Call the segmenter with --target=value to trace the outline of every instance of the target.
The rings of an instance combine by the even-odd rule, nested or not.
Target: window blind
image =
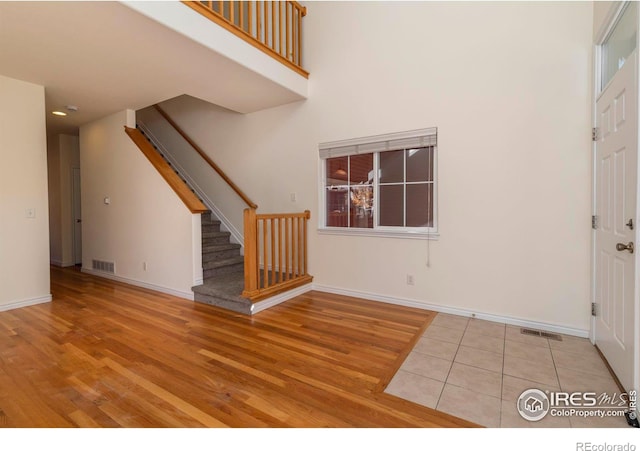
[[[319,155],[321,159],[369,153],[389,151],[433,146],[437,146],[437,127],[401,132],[339,141],[329,142],[319,144]]]

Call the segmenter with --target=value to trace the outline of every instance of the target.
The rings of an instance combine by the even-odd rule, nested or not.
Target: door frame
[[[596,128],[596,103],[601,92],[599,88],[601,84],[601,67],[602,45],[609,36],[629,1],[621,1],[612,5],[603,24],[594,37],[593,53],[592,94],[592,127]],[[640,251],[635,254],[634,325],[634,354],[632,387],[628,387],[631,391],[640,389]],[[596,230],[592,229],[591,250],[591,302],[596,302]],[[592,164],[592,215],[596,215],[596,142],[592,141]],[[635,221],[637,225],[640,212],[640,152],[637,159],[638,163],[636,168],[638,182],[636,188],[639,192],[637,197]],[[637,16],[638,31],[636,35],[636,51],[640,57],[640,8],[637,8]],[[591,343],[595,345],[595,338],[596,316],[591,316],[591,328],[589,336]],[[636,87],[637,105],[640,110],[640,91],[638,84],[640,68],[636,67]],[[636,125],[636,135],[640,127],[640,113]],[[637,140],[639,149],[640,150],[640,140]],[[637,236],[640,237],[640,230]]]
[[[80,257],[82,257],[82,250],[77,248],[76,223],[76,219],[77,214],[75,200],[75,194],[76,188],[80,194],[81,190],[81,185],[76,186],[75,175],[77,172],[80,178],[80,167],[71,167],[71,216],[72,248],[72,254],[73,266],[78,265],[77,256],[79,249],[80,251]],[[80,265],[82,262],[82,258],[80,258]],[[79,227],[82,228],[82,225]]]

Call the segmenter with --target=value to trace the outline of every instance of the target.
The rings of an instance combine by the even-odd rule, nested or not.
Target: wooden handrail
[[[244,209],[244,242],[245,288],[242,295],[254,301],[256,301],[311,282],[314,278],[308,274],[307,225],[310,215],[309,209],[302,213],[264,214],[257,214],[255,209]]]
[[[209,211],[207,207],[200,200],[153,147],[153,146],[142,134],[139,130],[125,126],[125,131],[169,185],[192,213],[203,213]]]
[[[155,104],[154,107],[163,117],[196,151],[218,174],[234,191],[245,202],[247,206],[253,209],[258,209],[257,205],[249,199],[247,195],[235,184],[213,160],[188,136],[159,105]]]
[[[307,14],[307,8],[292,0],[280,1],[271,0],[259,1],[249,0],[243,1],[233,0],[229,1],[182,1],[185,5],[211,20],[308,79],[309,73],[302,68],[302,18]]]

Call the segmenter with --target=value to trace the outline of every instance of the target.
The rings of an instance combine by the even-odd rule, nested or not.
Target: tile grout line
[[[456,351],[453,356],[450,367],[444,382],[443,387],[438,397],[438,399],[436,405],[435,410],[438,410],[438,406],[440,402],[442,395],[447,384],[448,379],[450,375],[456,357],[458,353],[467,328],[469,324],[469,320],[467,320],[467,324],[466,324],[461,337],[457,345]]]
[[[558,368],[556,364],[552,346],[548,338],[547,340],[547,344],[549,345],[549,349],[551,356],[556,377],[557,385],[561,391],[562,390],[563,390],[562,386],[560,382],[558,371]],[[568,418],[570,428],[573,428],[573,424],[571,420],[571,417]]]

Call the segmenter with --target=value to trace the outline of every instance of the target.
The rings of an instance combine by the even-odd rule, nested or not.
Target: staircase
[[[221,230],[221,222],[213,218],[210,210],[201,214],[202,244],[203,285],[192,287],[195,301],[250,315],[252,311],[252,302],[248,299],[241,296],[244,288],[244,258],[240,253],[241,246],[230,241],[231,233]],[[171,170],[177,174],[184,185],[197,197],[195,190],[162,152],[159,148],[142,129],[136,128],[140,133],[153,148]]]
[[[211,213],[202,213],[202,260],[204,281],[202,285],[192,287],[195,301],[223,308],[245,314],[251,314],[252,302],[248,299],[241,296],[244,286],[244,259],[240,254],[240,245],[230,242],[230,232],[220,231],[220,221],[211,218]]]

